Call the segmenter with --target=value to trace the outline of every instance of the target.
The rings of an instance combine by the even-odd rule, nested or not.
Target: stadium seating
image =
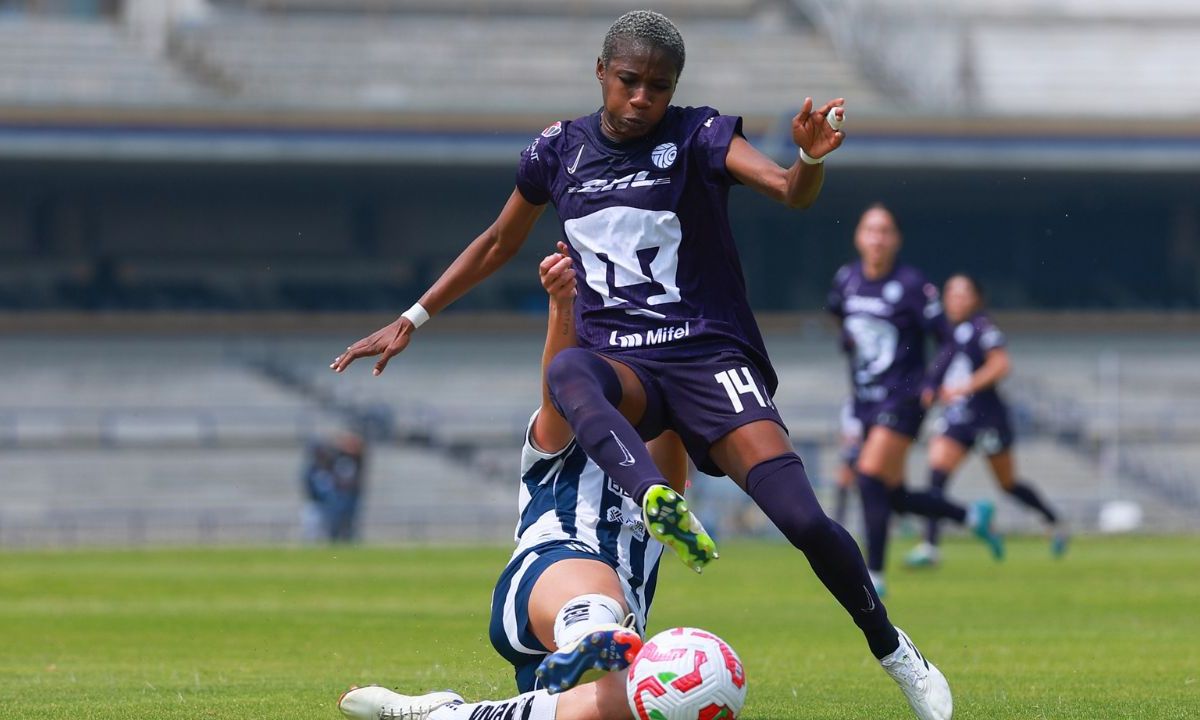
[[[361,363],[339,377],[325,367],[338,348],[362,329],[335,335],[273,334],[267,341],[216,335],[169,337],[11,337],[0,348],[0,447],[0,476],[5,477],[6,497],[0,517],[0,544],[289,541],[299,538],[300,469],[305,441],[343,430],[346,410],[385,407],[394,424],[394,438],[371,446],[364,534],[372,540],[503,539],[511,533],[517,454],[521,433],[538,397],[539,331],[450,332],[433,329],[377,379]],[[1079,529],[1091,529],[1103,501],[1129,498],[1143,505],[1152,530],[1187,528],[1194,518],[1200,455],[1175,439],[1122,441],[1123,466],[1114,475],[1101,442],[1067,432],[1066,419],[1042,416],[1057,406],[1033,403],[1033,396],[1072,396],[1084,402],[1097,395],[1099,375],[1080,371],[1104,349],[1119,349],[1125,361],[1126,411],[1141,416],[1144,428],[1176,432],[1173,415],[1152,416],[1161,399],[1148,394],[1144,405],[1136,389],[1157,385],[1176,387],[1176,400],[1195,405],[1200,388],[1173,380],[1186,371],[1195,343],[1169,337],[1137,343],[1108,335],[1065,340],[1018,334],[1014,339],[1017,375],[1007,386],[1024,419],[1018,464]],[[830,335],[774,332],[768,339],[783,383],[777,399],[819,491],[827,493],[838,458],[836,417],[844,393],[844,367]],[[1037,532],[1039,524],[1001,494],[979,459],[971,459],[951,489],[958,499],[995,498],[1003,528]],[[449,499],[472,521],[456,528],[440,526],[429,518]],[[910,455],[909,482],[920,488],[928,475],[923,443]],[[270,372],[264,362],[288,369],[285,375]]]
[[[216,69],[236,87],[237,101],[286,107],[402,111],[456,117],[467,123],[472,113],[485,106],[490,115],[548,118],[574,117],[598,105],[598,95],[591,78],[600,42],[611,19],[554,15],[531,17],[495,15],[467,17],[410,15],[365,16],[251,15],[237,13],[180,29],[176,42],[177,54]],[[880,98],[811,28],[786,22],[763,25],[750,19],[726,20],[699,19],[679,21],[688,45],[688,63],[677,99],[682,104],[707,104],[769,122],[781,112],[781,97],[797,105],[806,93],[821,98],[855,96],[857,106],[867,111],[880,105]]]
[[[0,16],[0,106],[51,107],[89,106],[94,107],[173,107],[193,104],[211,99],[202,88],[191,82],[173,65],[145,50],[123,34],[119,25],[108,22],[39,17],[35,18]]]
[[[1003,117],[1131,118],[1139,115],[1138,108],[1154,108],[1150,119],[1185,118],[1200,112],[1200,87],[1183,81],[1179,69],[1194,66],[1200,57],[1200,6],[1186,0],[1105,0],[1101,2],[1057,2],[990,0],[948,3],[937,0],[795,0],[836,40],[835,45],[881,83],[912,99],[912,109],[925,113]]]

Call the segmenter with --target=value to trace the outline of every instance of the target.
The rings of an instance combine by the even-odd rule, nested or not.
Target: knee
[[[799,515],[793,519],[785,533],[792,545],[803,551],[816,547],[828,542],[834,531],[834,522],[822,510],[821,512]]]
[[[612,404],[617,404],[621,398],[620,382],[615,372],[603,358],[589,351],[577,348],[568,348],[558,353],[547,366],[546,375],[547,385],[554,400],[563,409],[562,404],[577,405],[593,399],[587,396],[599,393]]]
[[[591,354],[578,348],[569,348],[561,351],[553,357],[546,370],[546,381],[552,391],[562,390],[571,379],[578,379],[581,375],[580,368],[586,366],[587,357]]]

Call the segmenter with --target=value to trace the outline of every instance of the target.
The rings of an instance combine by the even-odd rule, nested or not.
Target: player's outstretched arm
[[[436,314],[462,296],[512,258],[523,244],[545,205],[532,205],[518,191],[514,190],[495,222],[470,244],[421,298],[419,304],[429,316]],[[330,368],[339,373],[360,357],[381,356],[374,368],[375,376],[382,372],[390,359],[405,349],[416,326],[408,317],[401,316],[385,327],[351,345],[331,363]]]
[[[541,364],[542,383],[542,398],[540,410],[531,428],[531,438],[536,447],[546,453],[554,453],[564,448],[574,435],[566,420],[558,413],[551,399],[546,378],[547,368],[555,356],[563,350],[578,345],[574,322],[574,299],[576,295],[576,274],[565,244],[559,241],[558,252],[553,253],[542,260],[538,269],[542,285],[549,295],[549,307],[547,333]]]
[[[820,192],[824,177],[823,160],[827,154],[840,147],[846,136],[840,129],[844,114],[844,99],[840,98],[827,103],[814,112],[812,97],[805,99],[802,109],[791,121],[792,140],[801,153],[789,168],[784,168],[756,149],[743,137],[735,136],[727,152],[726,165],[729,172],[741,182],[768,197],[793,208],[807,208],[815,201]]]

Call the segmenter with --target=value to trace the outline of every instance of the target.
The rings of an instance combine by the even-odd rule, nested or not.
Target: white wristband
[[[430,315],[418,301],[412,305],[409,309],[403,312],[401,316],[409,320],[413,324],[414,329],[418,329],[430,319]]]
[[[805,150],[801,147],[798,154],[802,162],[809,165],[819,165],[824,163],[825,157],[814,158],[808,155]]]

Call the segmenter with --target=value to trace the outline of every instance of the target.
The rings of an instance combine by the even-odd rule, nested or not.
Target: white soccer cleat
[[[909,567],[915,568],[932,567],[936,566],[940,564],[940,551],[937,546],[925,541],[914,547],[907,555],[905,559],[905,564]]]
[[[340,696],[337,705],[343,715],[352,720],[424,720],[436,709],[452,704],[465,702],[463,698],[456,693],[445,691],[416,696],[406,696],[380,686],[353,687]]]
[[[946,678],[936,667],[922,656],[906,633],[897,628],[900,644],[895,652],[880,661],[883,668],[899,685],[915,715],[922,720],[951,720],[953,708],[952,695]]]

